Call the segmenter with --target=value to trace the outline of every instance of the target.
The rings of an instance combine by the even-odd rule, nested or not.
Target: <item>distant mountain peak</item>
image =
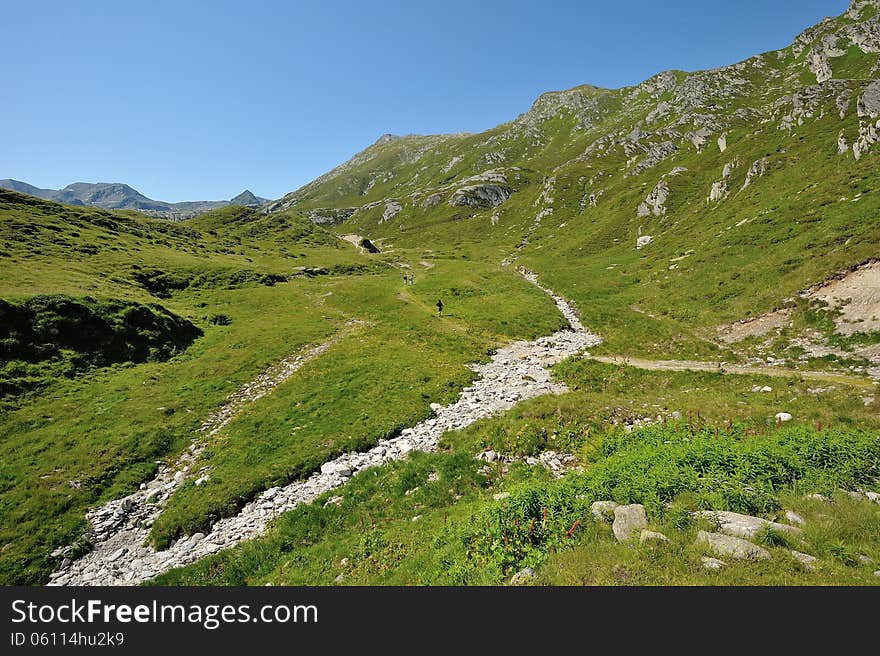
[[[377,140],[374,145],[382,145],[396,141],[402,138],[401,136],[388,133],[381,135]]]
[[[245,190],[233,198],[229,201],[231,205],[256,206],[262,205],[268,201],[268,199],[261,198],[252,193],[249,189],[245,189]]]
[[[119,182],[100,182],[96,183],[78,182],[72,183],[59,190],[38,188],[23,182],[11,179],[2,179],[0,183],[0,187],[39,197],[47,200],[74,205],[89,205],[109,209],[133,209],[150,215],[178,220],[192,217],[206,211],[229,205],[241,205],[255,207],[265,204],[268,200],[255,195],[248,189],[229,201],[188,201],[177,203],[171,203],[150,199],[127,184]]]

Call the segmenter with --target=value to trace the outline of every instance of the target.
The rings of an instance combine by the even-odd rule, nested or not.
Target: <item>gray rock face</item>
[[[638,217],[645,217],[651,214],[655,216],[660,216],[666,214],[666,209],[665,204],[669,196],[669,188],[668,184],[665,180],[661,180],[648,195],[643,203],[639,205],[637,212]]]
[[[591,504],[591,515],[598,521],[611,522],[614,518],[614,510],[620,505],[613,501],[596,501]]]
[[[636,535],[640,534],[641,530],[647,528],[647,519],[644,507],[640,504],[631,504],[629,505],[619,506],[614,509],[614,519],[612,527],[614,535],[618,542],[628,542],[634,540]]]
[[[771,554],[765,549],[743,539],[718,533],[710,533],[703,531],[699,531],[697,537],[697,544],[707,544],[716,555],[742,560],[769,559]]]
[[[401,203],[393,200],[386,202],[382,217],[378,223],[383,223],[396,217],[403,209]]]
[[[844,134],[844,130],[841,130],[838,136],[838,142],[837,140],[838,148],[838,155],[841,155],[847,153],[849,149],[849,146],[846,139]]]
[[[672,140],[668,140],[656,145],[652,146],[648,151],[644,158],[629,171],[627,172],[626,176],[636,176],[660,163],[667,158],[676,153],[679,149]]]
[[[761,530],[770,529],[790,534],[797,534],[802,531],[799,527],[773,522],[760,518],[727,511],[698,511],[694,516],[718,523],[718,531],[727,535],[748,539],[753,539]]]
[[[832,78],[833,74],[832,70],[828,61],[828,56],[824,50],[812,48],[808,56],[808,65],[810,69],[816,76],[818,84],[824,82]]]
[[[341,209],[331,208],[316,208],[309,211],[307,216],[312,223],[320,225],[328,224],[332,225],[344,222],[354,214],[358,208],[345,208]]]
[[[714,182],[711,187],[709,196],[708,198],[709,202],[718,202],[726,196],[728,191],[726,181],[722,180],[723,181]]]
[[[766,171],[767,162],[767,158],[761,158],[753,163],[748,172],[742,188],[743,189],[747,188],[751,183],[754,178],[763,176]]]
[[[495,207],[501,204],[509,198],[511,194],[510,190],[506,187],[495,184],[482,184],[480,185],[472,185],[461,187],[454,192],[450,200],[450,204],[454,206],[489,207]]]
[[[428,196],[422,201],[421,206],[424,208],[432,208],[437,206],[442,200],[443,196],[439,193],[435,193]]]

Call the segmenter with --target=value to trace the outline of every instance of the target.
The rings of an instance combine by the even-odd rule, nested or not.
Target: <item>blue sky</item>
[[[637,83],[664,69],[696,70],[727,64],[789,44],[803,28],[846,10],[848,0],[614,0],[543,0],[347,1],[266,1],[106,0],[26,1],[0,0],[4,26],[0,47],[4,71],[0,83],[0,178],[10,177],[43,187],[57,188],[74,181],[122,181],[155,199],[171,201],[229,198],[245,188],[274,199],[315,178],[388,132],[397,134],[480,131],[516,117],[541,93],[588,83],[612,88]]]

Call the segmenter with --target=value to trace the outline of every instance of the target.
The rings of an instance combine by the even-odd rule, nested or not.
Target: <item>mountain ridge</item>
[[[87,205],[109,210],[126,209],[139,211],[150,216],[180,220],[193,217],[206,211],[236,204],[253,207],[259,206],[270,200],[255,196],[251,191],[245,190],[230,200],[214,201],[187,201],[172,203],[150,199],[132,187],[124,183],[92,183],[78,182],[72,183],[59,190],[39,188],[16,179],[1,179],[0,187],[28,194],[40,198],[72,205]]]

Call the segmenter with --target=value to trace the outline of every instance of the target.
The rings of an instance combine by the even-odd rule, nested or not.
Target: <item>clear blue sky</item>
[[[321,174],[386,134],[480,131],[516,117],[541,93],[588,83],[612,88],[636,83],[664,69],[697,70],[736,62],[757,53],[786,46],[803,28],[846,10],[848,0],[558,0],[332,1],[63,0],[0,0],[2,20],[0,98],[0,178],[10,177],[43,187],[57,188],[74,181],[123,181],[152,198],[168,201],[226,199],[249,187],[257,195],[276,198]]]

